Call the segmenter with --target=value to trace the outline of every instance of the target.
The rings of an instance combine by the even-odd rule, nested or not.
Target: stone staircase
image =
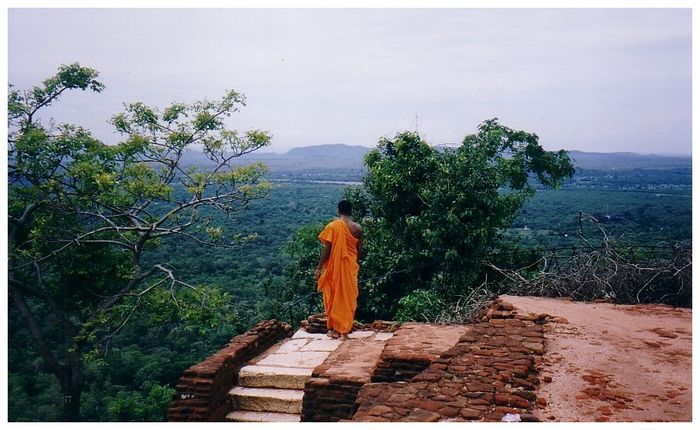
[[[340,340],[332,339],[324,334],[313,334],[300,329],[290,338],[274,346],[242,368],[239,373],[237,386],[230,390],[229,395],[234,410],[226,416],[227,421],[248,422],[299,422],[301,418],[304,385],[311,377],[314,368],[321,364],[341,344]],[[350,335],[361,336],[361,331]]]

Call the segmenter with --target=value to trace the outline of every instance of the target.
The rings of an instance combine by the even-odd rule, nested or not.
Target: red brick
[[[426,399],[424,399],[419,401],[415,404],[417,408],[429,411],[434,412],[444,407],[444,403],[442,402]]]
[[[498,393],[494,395],[494,401],[496,405],[500,405],[505,406],[509,405],[510,395],[506,394]]]
[[[440,388],[440,393],[447,396],[455,397],[455,396],[459,395],[460,391],[459,389],[451,388],[442,388],[441,390]]]
[[[393,411],[393,409],[389,407],[381,405],[377,406],[372,407],[367,413],[370,415],[375,416],[382,416]]]
[[[488,406],[492,404],[493,402],[493,398],[489,399],[478,398],[476,399],[470,399],[469,402],[470,405],[475,405]]]
[[[512,395],[520,397],[529,401],[535,401],[537,397],[535,393],[531,391],[526,391],[516,390],[511,392]]]
[[[531,403],[527,400],[519,396],[513,395],[510,399],[510,405],[515,407],[524,408],[529,408]]]
[[[482,405],[468,404],[466,407],[484,412],[484,413],[490,410],[492,406],[491,404],[487,405]]]
[[[476,420],[480,418],[482,413],[481,411],[475,409],[469,408],[463,408],[460,412],[461,416],[464,418],[468,420]]]
[[[522,411],[519,409],[511,407],[503,406],[498,406],[494,408],[493,412],[496,413],[503,415],[508,414],[520,414]]]
[[[530,414],[520,414],[521,421],[524,422],[540,422],[540,419],[534,415]]]
[[[460,410],[454,407],[446,406],[436,411],[441,415],[450,418],[456,417],[460,414]]]
[[[434,422],[438,421],[442,418],[439,414],[421,409],[415,409],[410,412],[406,419],[409,421],[428,422]]]

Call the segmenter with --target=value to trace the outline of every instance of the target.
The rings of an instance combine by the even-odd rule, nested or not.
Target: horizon
[[[662,153],[658,152],[654,153],[646,153],[626,151],[587,151],[576,149],[569,149],[561,148],[568,152],[579,152],[589,154],[602,154],[606,155],[621,154],[628,154],[644,156],[674,157],[685,158],[692,158],[692,153]],[[330,143],[326,144],[299,145],[285,150],[283,152],[273,151],[269,148],[262,148],[265,150],[257,150],[251,154],[269,154],[284,155],[294,149],[328,146],[335,146],[358,147],[365,148],[369,150],[373,149],[377,146],[353,145],[342,143]],[[454,145],[454,143],[440,143],[436,144],[428,144],[432,147],[444,145]]]
[[[229,121],[238,130],[261,128],[273,134],[271,152],[285,152],[292,148],[335,142],[371,147],[381,136],[391,136],[403,130],[417,130],[427,142],[459,142],[486,118],[498,117],[504,126],[536,132],[545,150],[573,147],[585,152],[626,152],[654,154],[692,155],[691,66],[692,9],[144,9],[18,9],[8,9],[8,81],[23,90],[54,74],[58,65],[76,62],[97,69],[106,88],[101,94],[67,94],[43,115],[82,125],[107,144],[121,140],[105,122],[122,109],[122,103],[138,101],[161,108],[172,102],[219,98],[228,87],[246,94],[248,104]]]

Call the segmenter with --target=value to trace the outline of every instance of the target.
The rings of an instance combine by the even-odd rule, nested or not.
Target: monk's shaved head
[[[348,200],[341,200],[338,204],[338,212],[340,215],[344,215],[349,216],[352,214],[352,203]]]

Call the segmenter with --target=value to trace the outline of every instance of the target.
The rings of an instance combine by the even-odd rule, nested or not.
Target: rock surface
[[[613,422],[636,421],[691,421],[692,363],[691,310],[660,305],[617,305],[609,303],[588,303],[546,298],[502,296],[502,299],[512,304],[521,312],[547,313],[552,316],[545,325],[546,353],[540,367],[543,383],[538,392],[539,402],[535,413],[549,421],[609,421]]]

